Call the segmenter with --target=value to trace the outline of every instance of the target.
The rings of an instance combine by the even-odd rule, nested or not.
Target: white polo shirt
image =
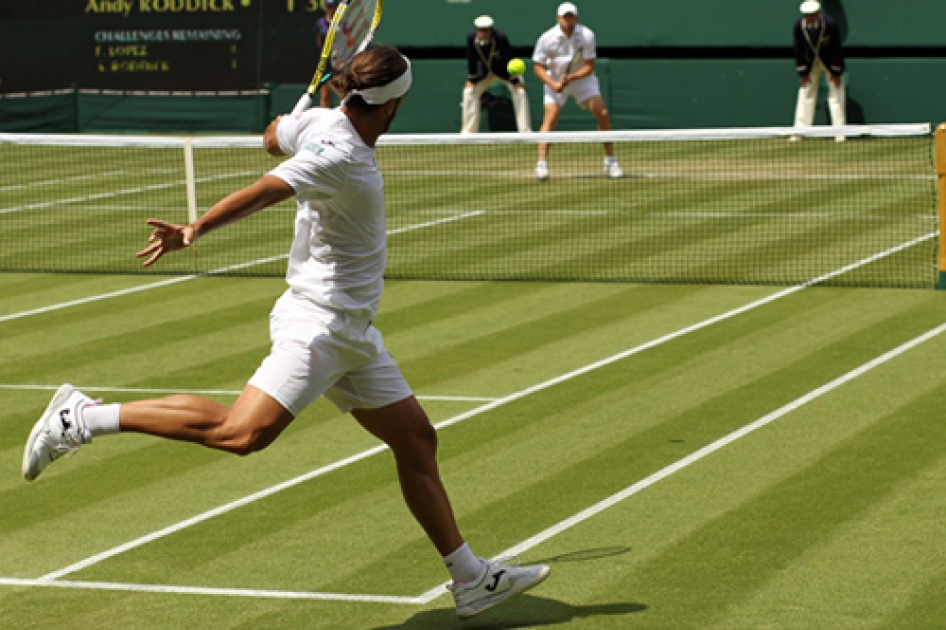
[[[299,115],[283,116],[277,128],[277,138],[282,151],[291,157],[269,172],[287,183],[296,191],[297,210],[294,239],[289,256],[287,280],[294,291],[319,305],[346,311],[367,311],[370,319],[376,314],[383,288],[383,274],[386,262],[386,230],[383,182],[374,154],[375,150],[364,143],[345,114],[337,109],[313,108]]]
[[[571,37],[566,37],[559,24],[556,25],[542,34],[537,41],[533,55],[533,61],[537,64],[543,65],[552,79],[558,81],[570,72],[574,72],[583,67],[585,60],[596,59],[596,43],[594,33],[588,28],[580,24],[576,25]],[[577,51],[578,55],[571,68],[568,67]]]

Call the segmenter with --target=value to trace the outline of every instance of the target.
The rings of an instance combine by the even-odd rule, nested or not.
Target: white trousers
[[[814,121],[819,85],[822,73],[829,78],[827,82],[829,91],[828,102],[832,125],[841,126],[846,125],[846,95],[842,76],[841,87],[836,87],[822,64],[818,60],[812,69],[807,87],[799,87],[795,116],[795,127],[810,127]]]
[[[479,129],[481,112],[481,104],[480,99],[485,90],[496,81],[502,81],[510,90],[518,131],[522,133],[531,133],[531,123],[528,99],[524,86],[517,88],[511,82],[503,81],[491,73],[486,78],[463,90],[462,113],[462,124],[461,133],[477,133]]]

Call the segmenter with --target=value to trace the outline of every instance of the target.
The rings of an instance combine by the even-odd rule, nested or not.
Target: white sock
[[[444,557],[444,562],[450,573],[452,579],[456,582],[470,582],[476,579],[482,571],[484,563],[482,559],[474,555],[466,542],[463,545],[447,556]]]
[[[91,404],[84,407],[82,411],[82,418],[87,428],[91,433],[93,437],[120,432],[120,405],[119,403],[105,405],[97,404]]]
[[[537,162],[537,166],[543,166],[547,167],[548,165],[547,161],[545,160],[540,160]]]
[[[605,161],[606,164],[610,164],[618,162],[615,156],[606,156]]]

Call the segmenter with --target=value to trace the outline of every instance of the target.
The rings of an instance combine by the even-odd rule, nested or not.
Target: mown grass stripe
[[[743,427],[696,451],[690,455],[670,465],[598,503],[506,550],[501,555],[516,555],[524,552],[592,517],[681,470],[761,428],[877,367],[946,331],[945,323],[891,350]]]

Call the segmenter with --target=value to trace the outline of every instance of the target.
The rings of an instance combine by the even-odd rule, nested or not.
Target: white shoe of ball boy
[[[509,598],[525,591],[539,584],[549,576],[550,569],[547,565],[541,564],[518,566],[518,558],[501,558],[493,561],[484,560],[484,568],[480,575],[472,582],[456,582],[450,586],[456,604],[457,616],[461,618],[468,618],[495,606]]]
[[[77,451],[81,445],[92,442],[92,435],[87,429],[82,417],[82,412],[85,406],[95,403],[87,396],[69,384],[64,384],[58,389],[46,409],[31,431],[23,454],[22,469],[23,477],[29,481],[34,481],[49,464],[63,456]]]

